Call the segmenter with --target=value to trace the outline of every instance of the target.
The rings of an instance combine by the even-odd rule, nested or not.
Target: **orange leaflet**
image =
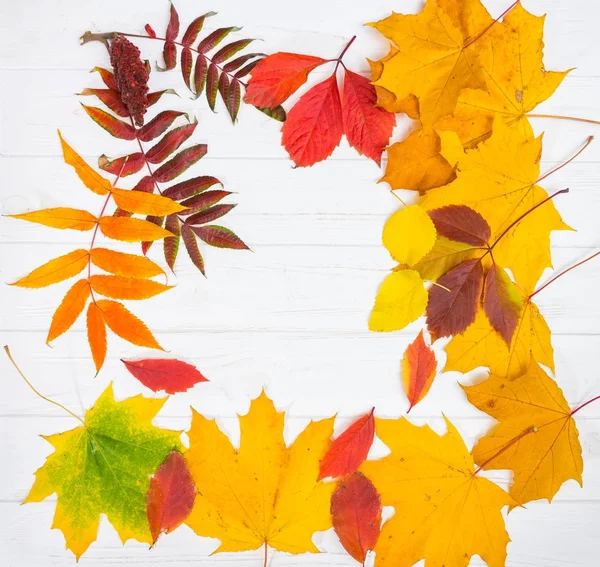
[[[107,349],[107,332],[102,310],[99,307],[95,302],[91,302],[88,308],[87,315],[87,335],[94,362],[97,372],[99,372],[105,360]]]
[[[40,288],[57,283],[75,276],[87,267],[89,255],[87,250],[79,249],[54,259],[34,270],[31,273],[10,285],[29,288]]]
[[[415,341],[409,345],[404,354],[402,362],[402,378],[406,395],[410,403],[407,413],[419,402],[426,396],[430,389],[436,374],[436,369],[437,363],[434,352],[426,345],[423,335],[423,331],[421,331]]]
[[[118,275],[127,277],[150,278],[164,273],[161,267],[151,260],[145,257],[119,252],[103,248],[93,248],[90,254],[92,263],[104,271]]]
[[[186,210],[186,207],[181,205],[169,198],[151,193],[113,188],[111,192],[116,204],[122,209],[132,213],[159,216],[163,216],[168,215]]]
[[[71,287],[54,313],[46,341],[47,344],[67,331],[72,326],[83,310],[91,292],[89,284],[85,278],[77,282]]]
[[[111,239],[129,242],[155,241],[172,235],[172,233],[148,221],[134,218],[120,217],[102,217],[99,221],[100,230],[106,236]]]
[[[46,209],[15,215],[9,215],[10,217],[60,229],[70,229],[82,231],[92,230],[98,221],[94,215],[84,210],[62,207]]]
[[[90,285],[94,291],[104,296],[115,299],[134,300],[140,300],[149,298],[159,294],[172,288],[172,286],[167,286],[147,279],[131,278],[113,275],[94,275],[89,278]]]

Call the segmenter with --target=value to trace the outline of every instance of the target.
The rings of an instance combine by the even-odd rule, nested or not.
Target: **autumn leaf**
[[[192,478],[183,455],[175,450],[170,452],[165,461],[152,476],[147,496],[147,516],[153,545],[162,533],[170,533],[182,524],[192,511],[197,489]]]
[[[424,340],[423,331],[421,331],[415,340],[407,347],[402,360],[402,378],[404,389],[410,404],[407,413],[427,395],[436,375],[437,361],[434,353]]]
[[[48,344],[55,339],[66,332],[75,322],[84,309],[91,292],[89,284],[85,278],[77,282],[71,287],[54,313],[52,319],[46,342]]]
[[[34,270],[30,274],[9,285],[30,288],[40,288],[60,282],[75,276],[87,267],[89,256],[88,250],[79,249],[54,259]]]
[[[367,553],[375,547],[381,530],[382,510],[381,499],[371,481],[360,472],[355,472],[338,482],[331,499],[331,512],[333,528],[344,548],[355,560],[364,565]]]
[[[517,504],[510,496],[490,480],[474,475],[473,459],[455,427],[446,419],[447,433],[440,436],[427,426],[417,427],[406,420],[376,419],[376,435],[391,449],[391,454],[377,461],[367,461],[360,469],[372,482],[380,495],[382,506],[394,506],[396,514],[384,524],[375,550],[377,567],[411,567],[424,558],[426,564],[466,567],[473,555],[478,555],[491,567],[502,567],[505,563],[507,545],[509,541],[501,511],[504,506]]]
[[[151,278],[164,273],[163,269],[154,262],[148,258],[111,250],[104,248],[93,248],[90,253],[91,261],[99,268],[107,272],[120,276],[136,278]]]
[[[221,542],[216,552],[255,550],[264,545],[288,553],[319,552],[312,542],[313,532],[328,529],[331,525],[329,504],[334,485],[318,482],[319,460],[328,446],[333,426],[333,418],[309,423],[290,446],[286,446],[283,436],[284,414],[276,411],[272,403],[263,392],[251,405],[248,414],[239,418],[241,434],[238,450],[214,422],[193,411],[191,428],[189,432],[190,448],[186,454],[186,461],[197,486],[202,487],[196,498],[193,511],[186,522],[199,536],[218,538]]]
[[[133,218],[121,217],[116,217],[102,217],[99,221],[100,230],[106,236],[112,239],[128,242],[138,242],[159,240],[172,235],[172,233],[155,224],[145,220]]]
[[[40,502],[57,493],[57,501],[53,527],[62,530],[68,547],[78,559],[96,538],[101,515],[105,514],[123,542],[132,539],[151,544],[152,538],[146,516],[146,496],[150,482],[150,477],[164,461],[170,452],[181,448],[179,432],[159,429],[151,423],[166,400],[148,399],[138,396],[120,402],[116,402],[110,385],[86,414],[82,425],[66,432],[45,437],[55,450],[36,473],[35,482],[24,502]]]
[[[95,367],[98,373],[103,365],[106,357],[107,349],[107,334],[106,325],[102,311],[96,302],[92,301],[88,306],[87,315],[87,337]],[[86,286],[89,288],[89,284]]]
[[[84,210],[62,207],[58,207],[14,215],[8,215],[9,217],[44,225],[49,227],[61,229],[69,229],[81,231],[87,231],[93,229],[98,222],[98,219],[90,213]]]
[[[418,262],[411,267],[418,272],[423,280],[436,281],[442,276],[450,270],[463,262],[474,257],[477,253],[479,249],[470,245],[450,240],[439,235],[434,245],[430,252]]]
[[[93,290],[101,295],[114,299],[131,300],[138,300],[147,299],[171,289],[174,286],[169,286],[150,280],[138,278],[133,278],[114,275],[93,275],[89,278],[89,282]]]
[[[138,214],[162,216],[180,212],[187,208],[169,198],[149,193],[138,191],[124,190],[116,188],[112,188],[111,192],[116,204],[122,209],[129,212]]]
[[[162,390],[169,394],[186,391],[193,387],[195,384],[208,381],[197,369],[195,366],[176,359],[148,359],[127,361],[122,359],[122,361],[131,374],[136,378],[145,386],[155,392]]]
[[[463,386],[469,400],[476,407],[499,421],[495,427],[479,440],[473,450],[474,461],[485,470],[510,469],[515,474],[509,494],[520,504],[543,498],[551,501],[563,483],[574,478],[581,486],[583,465],[582,454],[578,431],[570,408],[556,382],[545,373],[532,357],[526,373],[512,381],[493,374],[481,383],[470,387]]]
[[[456,242],[470,245],[476,247],[488,247],[491,234],[491,230],[488,223],[482,216],[472,209],[463,205],[448,205],[448,206],[429,211],[429,216],[433,222],[438,235]]]
[[[374,407],[371,412],[361,417],[354,422],[341,434],[334,440],[321,461],[318,480],[328,477],[339,477],[355,472],[362,463],[366,459],[374,439]]]

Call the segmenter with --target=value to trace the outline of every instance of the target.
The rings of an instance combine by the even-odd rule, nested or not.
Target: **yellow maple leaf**
[[[509,493],[521,504],[538,499],[552,499],[564,482],[572,478],[582,485],[583,462],[578,432],[572,412],[556,382],[545,373],[532,357],[526,374],[512,381],[492,374],[488,379],[475,386],[463,387],[470,402],[478,408],[498,420],[498,424],[477,443],[473,450],[474,461],[486,470],[508,469],[514,471],[514,481]]]
[[[522,129],[509,126],[501,120],[495,120],[491,137],[473,150],[461,151],[455,132],[442,132],[442,152],[451,164],[456,159],[459,171],[456,180],[444,187],[433,189],[427,192],[421,204],[427,211],[453,204],[464,204],[479,212],[491,227],[493,243],[514,222],[549,196],[537,183],[540,175],[541,138],[534,138],[524,135]],[[550,234],[553,230],[571,230],[562,220],[553,202],[547,202],[521,220],[503,236],[494,249],[494,258],[498,264],[511,269],[517,282],[525,289],[533,289],[545,268],[551,267]]]
[[[252,402],[248,414],[239,418],[241,433],[240,448],[236,450],[214,421],[193,412],[192,425],[189,433],[190,448],[185,457],[196,485],[199,489],[191,515],[186,522],[198,535],[218,538],[222,541],[216,552],[253,550],[265,545],[288,553],[319,552],[312,542],[313,532],[331,528],[330,499],[335,484],[318,482],[320,458],[325,454],[333,428],[333,418],[310,423],[290,446],[286,447],[283,436],[284,414],[276,411],[272,402],[264,392]]]
[[[375,567],[411,567],[424,558],[426,565],[456,567],[466,567],[472,556],[477,554],[491,567],[504,567],[508,537],[501,511],[504,506],[516,504],[509,494],[487,479],[475,475],[473,459],[455,427],[446,419],[447,434],[440,436],[427,426],[418,427],[405,420],[376,419],[376,435],[390,448],[391,454],[378,461],[366,461],[360,469],[374,484],[381,496],[382,504],[394,506],[396,514],[384,525],[376,547]]]

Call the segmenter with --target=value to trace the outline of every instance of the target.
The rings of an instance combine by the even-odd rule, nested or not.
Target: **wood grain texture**
[[[203,101],[195,104],[187,96],[179,73],[152,73],[153,87],[164,88],[175,80],[184,96],[169,103],[200,121],[194,140],[209,143],[209,152],[194,171],[221,178],[239,206],[223,220],[252,247],[252,253],[206,249],[207,281],[182,257],[169,281],[176,289],[130,308],[146,321],[172,355],[195,364],[211,380],[169,400],[157,422],[164,427],[184,428],[189,424],[190,404],[217,421],[237,444],[240,436],[234,413],[244,413],[264,385],[279,409],[288,411],[285,436],[291,441],[310,419],[338,414],[336,433],[374,405],[378,416],[402,416],[408,406],[399,377],[401,355],[423,321],[395,334],[368,333],[366,323],[377,288],[393,262],[381,244],[382,224],[398,208],[386,185],[377,183],[383,172],[343,143],[330,160],[309,169],[294,169],[280,145],[279,124],[242,105],[239,124],[232,126],[222,105],[214,115]],[[73,0],[33,1],[0,5],[0,213],[9,214],[66,204],[97,212],[103,203],[79,184],[71,170],[62,163],[56,129],[92,163],[104,152],[113,157],[133,150],[130,143],[115,140],[85,117],[75,93],[88,86],[100,86],[99,78],[87,72],[95,65],[109,65],[101,44],[78,45],[82,31],[126,30],[139,33],[147,21],[158,31],[165,28],[169,5],[162,0],[106,0],[101,4]],[[0,470],[0,554],[8,567],[73,566],[60,533],[50,529],[55,502],[19,506],[50,446],[38,436],[72,428],[73,419],[34,396],[2,356],[0,363],[3,391],[0,401],[0,452],[6,459]],[[112,380],[119,399],[139,392],[141,387],[118,360],[152,354],[110,336],[108,361],[97,379],[87,348],[83,318],[50,349],[43,344],[52,313],[69,283],[34,291],[5,286],[0,294],[0,344],[8,344],[27,374],[43,392],[81,414]],[[306,0],[295,2],[221,0],[203,8],[220,10],[205,28],[209,32],[222,25],[243,25],[246,37],[265,38],[260,50],[287,50],[334,58],[352,35],[359,36],[346,61],[355,70],[367,75],[365,56],[378,59],[388,51],[387,43],[363,24],[399,11],[416,11],[420,0]],[[509,567],[596,567],[600,512],[600,406],[591,406],[577,416],[585,462],[583,490],[572,480],[563,487],[552,506],[537,501],[508,515]],[[535,298],[552,328],[558,380],[572,406],[600,393],[600,303],[597,299],[600,263],[588,263]],[[539,112],[600,118],[599,7],[588,0],[524,0],[525,8],[539,15],[547,11],[545,61],[548,69],[576,68]],[[598,140],[573,164],[544,181],[548,191],[570,187],[572,192],[555,203],[566,221],[578,230],[552,235],[554,267],[568,267],[600,248],[600,145]],[[83,559],[91,566],[220,565],[261,566],[263,552],[210,556],[216,541],[195,536],[185,527],[162,539],[154,550],[130,541],[124,548],[104,518],[98,539]],[[52,230],[6,218],[0,220],[0,274],[3,282],[12,282],[51,258],[90,242],[87,235]],[[471,445],[493,421],[469,405],[455,382],[470,383],[485,372],[480,368],[467,376],[449,373],[437,378],[428,397],[410,413],[415,420],[443,430],[442,411],[453,420]],[[589,125],[536,119],[535,132],[545,132],[542,172],[569,158],[595,130]],[[314,537],[325,555],[272,555],[272,567],[354,566],[331,531]],[[179,0],[175,3],[185,23],[200,13],[197,1]],[[153,64],[160,58],[160,43],[144,42],[142,52]],[[485,2],[495,16],[506,8],[507,0]],[[402,119],[393,137],[400,140],[411,124]],[[485,473],[504,484],[510,479],[502,472]],[[159,247],[150,256],[163,263]],[[169,316],[185,299],[186,309]],[[376,443],[374,456],[385,449]]]

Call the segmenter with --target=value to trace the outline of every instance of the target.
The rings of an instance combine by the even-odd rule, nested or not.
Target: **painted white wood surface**
[[[338,413],[337,430],[374,404],[380,416],[402,416],[407,406],[399,381],[399,358],[418,326],[389,336],[368,333],[365,323],[377,288],[392,263],[379,241],[383,222],[398,204],[383,185],[376,184],[381,174],[373,163],[359,157],[343,143],[330,160],[307,170],[294,170],[279,143],[278,125],[250,108],[242,108],[239,125],[232,127],[223,108],[214,116],[203,102],[193,103],[184,96],[171,104],[190,111],[200,121],[196,140],[209,142],[209,154],[195,170],[220,177],[240,203],[226,221],[255,252],[207,250],[207,281],[181,257],[174,291],[133,306],[171,352],[196,364],[212,381],[169,400],[158,422],[172,428],[187,428],[190,404],[217,420],[235,441],[240,435],[233,415],[247,411],[249,401],[264,385],[278,407],[289,411],[285,432],[289,440],[312,418]],[[71,170],[61,162],[55,129],[60,128],[71,144],[89,158],[131,150],[129,143],[116,141],[85,117],[73,93],[100,83],[88,70],[108,60],[100,43],[80,47],[77,40],[84,30],[140,32],[147,21],[160,31],[166,24],[168,4],[161,0],[105,0],[101,2],[69,0],[1,1],[0,8],[0,208],[4,214],[57,205],[98,208],[97,198],[81,188]],[[35,397],[2,357],[0,405],[0,558],[7,567],[69,566],[75,562],[58,531],[50,531],[55,502],[19,506],[50,448],[39,436],[75,426],[72,419]],[[208,26],[243,25],[246,36],[263,38],[265,51],[288,50],[334,58],[353,33],[359,36],[346,61],[366,73],[365,55],[376,59],[387,51],[386,41],[360,24],[386,16],[391,11],[416,11],[417,0],[304,0],[300,2],[217,0],[211,3],[181,0],[176,3],[184,25],[202,11],[219,10]],[[0,342],[9,344],[28,375],[44,393],[79,412],[90,405],[112,379],[121,398],[141,390],[118,360],[145,353],[110,336],[109,357],[100,375],[95,379],[81,320],[50,349],[43,345],[51,314],[65,291],[64,284],[38,291],[4,287],[0,296]],[[585,461],[583,490],[572,480],[563,487],[552,505],[539,501],[510,513],[506,523],[512,539],[507,564],[512,567],[598,566],[597,544],[600,533],[600,404],[577,414]],[[573,406],[600,393],[600,303],[597,292],[600,264],[588,264],[539,295],[539,305],[553,332],[558,381]],[[598,5],[588,0],[526,0],[525,7],[537,14],[547,12],[546,65],[550,70],[577,67],[540,111],[600,118]],[[600,142],[594,143],[579,160],[544,182],[549,190],[571,187],[571,193],[556,202],[565,220],[578,230],[553,236],[555,267],[564,268],[600,247]],[[261,565],[260,552],[207,556],[216,546],[213,540],[197,538],[185,527],[162,539],[153,551],[131,541],[123,547],[111,526],[103,520],[98,540],[81,560],[84,565]],[[46,260],[88,242],[89,235],[56,231],[4,218],[0,223],[1,281],[13,281]],[[484,432],[491,420],[467,404],[456,384],[457,373],[439,377],[426,401],[413,410],[415,419],[442,429],[441,411],[454,420],[469,444]],[[545,171],[570,156],[595,129],[581,124],[536,120],[536,131],[546,131],[542,166]],[[326,554],[298,556],[272,553],[272,566],[353,565],[331,532],[314,537]],[[177,74],[151,74],[154,87],[176,80],[186,93]],[[146,41],[143,55],[155,61],[161,45]],[[489,9],[496,16],[506,8],[507,0],[489,0]],[[506,483],[507,477],[497,473],[492,477]]]

